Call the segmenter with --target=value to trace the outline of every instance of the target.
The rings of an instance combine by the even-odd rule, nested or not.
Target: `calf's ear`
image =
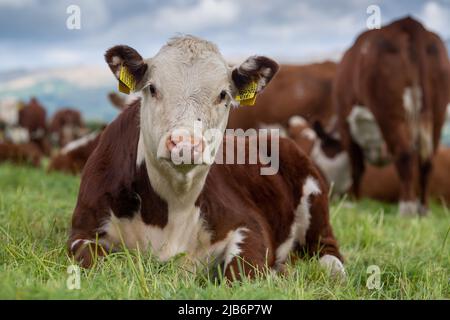
[[[232,72],[232,80],[237,90],[242,90],[249,86],[252,82],[256,83],[256,93],[261,92],[264,88],[268,84],[279,69],[279,65],[273,60],[264,56],[251,56],[239,66],[235,68]]]
[[[142,87],[144,77],[148,68],[147,64],[139,53],[134,49],[125,45],[116,45],[105,52],[105,60],[115,76],[119,81],[119,90],[128,94],[131,91],[139,91]]]

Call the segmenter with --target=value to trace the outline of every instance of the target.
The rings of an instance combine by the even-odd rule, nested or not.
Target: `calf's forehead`
[[[180,49],[170,48],[165,50],[161,50],[149,63],[150,67],[150,81],[158,82],[160,85],[174,87],[181,89],[193,88],[198,89],[215,89],[220,88],[228,84],[230,79],[229,75],[230,71],[228,65],[219,53],[210,51],[197,54],[190,52],[185,52]]]

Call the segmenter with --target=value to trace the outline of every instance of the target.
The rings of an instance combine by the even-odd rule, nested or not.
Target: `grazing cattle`
[[[50,155],[50,145],[47,139],[47,132],[46,111],[36,98],[31,98],[30,102],[23,107],[19,111],[19,119],[18,123],[21,128],[24,128],[28,131],[29,141],[37,145],[43,154]]]
[[[33,143],[28,143],[16,144],[8,142],[0,142],[0,162],[8,161],[12,163],[19,164],[28,164],[39,168],[42,154],[37,145]]]
[[[79,194],[72,221],[72,228],[68,244],[70,252],[85,267],[90,266],[97,255],[103,255],[123,245],[143,251],[151,250],[155,256],[164,261],[181,253],[196,265],[221,265],[227,278],[255,275],[255,270],[263,270],[267,267],[282,268],[292,249],[319,256],[321,263],[336,275],[344,274],[342,260],[329,220],[326,186],[309,160],[291,140],[270,135],[249,137],[227,136],[222,139],[226,126],[231,105],[236,104],[235,95],[253,83],[257,94],[268,84],[279,67],[275,62],[263,56],[253,56],[237,67],[230,67],[223,58],[215,45],[192,36],[172,38],[153,58],[144,60],[134,49],[126,46],[115,46],[105,53],[106,61],[117,78],[124,74],[130,87],[142,94],[142,100],[125,109],[103,132],[98,145],[89,159],[83,171]],[[263,153],[264,145],[269,153],[278,154],[279,171],[265,172],[269,167],[259,159],[251,164],[249,150]],[[244,164],[221,164],[213,160],[221,155],[223,150],[231,149],[232,154],[243,145],[245,154]]]
[[[81,137],[87,133],[87,129],[86,128],[80,112],[76,110],[69,108],[64,108],[59,110],[54,114],[52,119],[50,123],[49,129],[51,134],[51,139],[54,144],[58,144],[60,147],[64,147],[68,143]]]
[[[382,28],[365,32],[359,36],[352,47],[347,51],[338,67],[333,88],[333,98],[338,116],[340,135],[343,145],[348,152],[351,162],[353,186],[352,191],[358,197],[366,160],[374,164],[393,162],[401,179],[399,211],[401,215],[427,214],[427,192],[432,159],[439,142],[449,96],[450,69],[447,52],[442,42],[437,35],[428,31],[419,23],[411,18],[407,17]],[[417,169],[420,188],[419,196],[415,191],[413,178]],[[372,135],[363,135],[364,130],[370,130]]]
[[[96,132],[89,134],[71,142],[64,147],[56,154],[52,157],[48,168],[48,172],[59,171],[71,174],[77,174],[81,172],[89,157],[96,147],[98,143],[100,135],[106,126],[103,126],[100,130],[100,132]],[[137,97],[133,97],[126,99],[116,93],[109,93],[108,97],[112,105],[120,111],[122,111],[139,98]]]
[[[99,141],[101,133],[99,132],[94,132],[76,140],[72,141],[67,144],[55,155],[51,158],[50,163],[48,169],[49,172],[55,171],[59,171],[70,174],[77,174],[81,172],[85,165],[89,157],[92,153],[96,147]]]
[[[230,128],[239,128],[243,129],[267,127],[266,124],[278,124],[285,128],[288,126],[288,121],[290,117],[297,115],[301,116],[311,123],[317,121],[321,122],[323,126],[328,126],[332,119],[333,113],[331,98],[332,81],[336,70],[336,64],[332,62],[326,62],[307,65],[283,65],[271,84],[261,95],[256,102],[256,105],[248,108],[239,108],[231,110],[228,126]]]

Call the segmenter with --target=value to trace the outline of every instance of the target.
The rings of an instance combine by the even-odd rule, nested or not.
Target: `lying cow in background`
[[[80,112],[74,109],[68,108],[64,108],[59,110],[54,114],[52,119],[50,123],[49,129],[51,136],[52,143],[57,145],[62,148],[67,144],[72,141],[82,137],[88,132],[83,120]]]
[[[254,137],[226,137],[221,149],[222,139],[215,139],[206,133],[218,128],[221,137],[225,130],[231,105],[235,103],[236,94],[254,82],[257,94],[269,83],[279,66],[267,57],[252,56],[237,68],[230,68],[214,44],[191,36],[172,38],[153,58],[144,60],[133,48],[117,45],[106,52],[105,58],[113,73],[119,78],[122,70],[127,75],[129,85],[143,95],[142,102],[126,108],[103,132],[99,144],[89,159],[83,172],[77,204],[73,216],[69,247],[71,253],[85,267],[92,265],[95,256],[102,255],[123,245],[142,250],[151,250],[155,256],[164,261],[184,252],[189,260],[222,265],[227,278],[255,275],[255,269],[263,271],[266,267],[281,268],[291,251],[300,250],[320,257],[320,262],[334,274],[344,274],[341,256],[329,222],[327,190],[316,169],[292,141],[271,136],[261,139],[275,152],[274,143],[279,142],[279,171],[273,175],[261,175],[260,170],[267,169],[262,163],[248,164],[248,151],[245,164],[218,164],[211,161],[231,144],[245,144],[245,150],[250,150]],[[181,156],[185,159],[181,163],[176,160]]]
[[[255,106],[247,108],[239,108],[231,110],[228,125],[229,128],[242,129],[246,130],[252,128],[267,128],[267,125],[277,125],[287,128],[289,118],[296,115],[301,116],[311,123],[318,121],[325,127],[329,125],[333,117],[333,110],[331,100],[332,81],[335,74],[336,64],[332,62],[326,62],[307,65],[282,65],[278,73],[273,80],[271,86],[266,89],[257,100]]]
[[[291,118],[289,129],[289,135],[305,153],[309,155],[311,159],[316,165],[326,179],[332,191],[333,195],[341,196],[349,192],[352,184],[350,170],[350,161],[347,154],[336,135],[328,135],[320,125],[316,124],[314,128],[303,119],[298,117]],[[366,169],[361,181],[360,194],[361,198],[368,198],[386,202],[397,202],[400,198],[400,180],[393,164],[379,167],[366,163],[365,166]],[[433,161],[433,171],[430,178],[430,197],[440,202],[450,204],[450,148],[442,146],[438,149]]]
[[[337,70],[333,91],[333,100],[336,105],[341,140],[350,157],[352,172],[353,192],[356,196],[360,195],[361,180],[364,174],[366,160],[375,165],[392,161],[395,165],[401,181],[399,211],[401,215],[426,214],[428,205],[427,196],[433,157],[440,141],[441,130],[445,116],[445,111],[449,98],[450,65],[444,44],[437,35],[426,30],[420,23],[408,17],[395,22],[378,30],[370,30],[359,36],[355,43],[345,54]],[[366,109],[368,113],[372,114],[380,131],[380,139],[375,142],[372,135],[365,142],[360,132],[366,130],[364,117],[359,119],[363,121],[351,126],[351,115],[355,108]],[[419,187],[418,197],[414,187],[415,171],[418,171]]]
[[[53,155],[49,163],[48,172],[58,171],[70,174],[80,174],[89,157],[96,147],[98,143],[102,131],[105,129],[106,125],[98,131],[86,135],[76,140],[73,140],[60,150],[57,154]],[[123,111],[130,104],[132,104],[138,100],[138,97],[131,97],[126,99],[116,93],[112,92],[107,95],[112,105],[120,111]]]
[[[48,172],[57,171],[75,175],[80,173],[83,169],[88,159],[98,144],[102,132],[93,132],[76,140],[72,141],[67,144],[55,155],[51,159],[48,168]]]
[[[37,145],[33,143],[25,143],[17,144],[6,142],[0,142],[0,163],[7,161],[12,163],[21,165],[26,164],[38,167],[40,166],[42,155],[41,151]]]

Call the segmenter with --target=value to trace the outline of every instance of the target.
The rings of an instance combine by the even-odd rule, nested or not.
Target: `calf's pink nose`
[[[171,151],[177,146],[179,146],[183,144],[190,145],[192,149],[198,152],[201,152],[204,148],[204,141],[202,137],[196,137],[192,135],[188,136],[182,135],[172,135],[167,139],[166,144],[168,150]]]

